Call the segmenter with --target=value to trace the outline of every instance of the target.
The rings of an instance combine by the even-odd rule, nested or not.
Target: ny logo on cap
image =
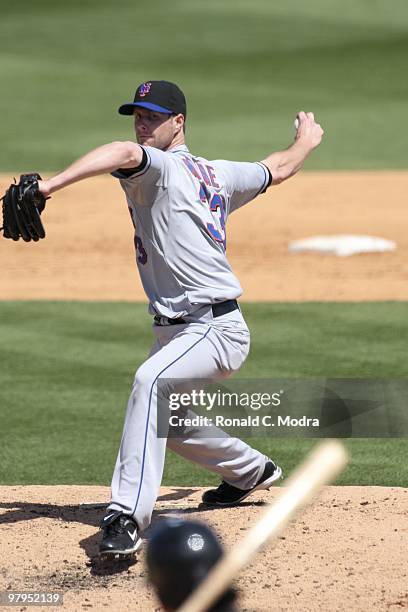
[[[139,93],[140,97],[144,97],[146,95],[150,92],[151,84],[152,86],[151,82],[147,82],[147,83],[142,84],[139,89]]]

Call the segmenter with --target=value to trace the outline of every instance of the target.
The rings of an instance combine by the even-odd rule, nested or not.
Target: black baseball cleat
[[[116,558],[124,558],[134,553],[140,548],[142,541],[138,534],[138,528],[136,522],[129,516],[119,511],[110,511],[101,522],[101,529],[103,529],[103,534],[99,549],[100,556]]]
[[[282,471],[280,467],[275,465],[270,459],[265,466],[263,474],[253,488],[247,490],[243,490],[233,486],[223,480],[217,489],[212,489],[205,492],[202,497],[202,502],[207,505],[216,506],[233,506],[240,503],[255,491],[269,489],[271,485],[282,477]]]

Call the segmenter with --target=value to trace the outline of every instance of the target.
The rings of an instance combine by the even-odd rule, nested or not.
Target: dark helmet
[[[212,530],[202,522],[171,519],[163,521],[154,529],[148,543],[147,554],[147,563],[150,581],[154,587],[162,603],[167,610],[176,610],[188,596],[206,576],[211,568],[220,558],[223,554],[223,549],[218,539]],[[234,598],[233,590],[228,590],[211,610],[230,610],[229,604]]]

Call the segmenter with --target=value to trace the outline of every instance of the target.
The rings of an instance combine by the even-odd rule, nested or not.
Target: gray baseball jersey
[[[230,213],[251,200],[266,189],[271,179],[269,172],[262,163],[210,161],[191,155],[185,145],[167,152],[144,146],[143,162],[137,171],[118,171],[112,174],[120,179],[135,228],[136,257],[143,285],[150,302],[150,312],[161,317],[183,318],[182,322],[170,324],[165,318],[163,325],[152,325],[156,340],[147,359],[137,370],[129,399],[121,443],[112,480],[112,495],[109,510],[118,510],[132,516],[141,530],[149,525],[162,478],[166,447],[216,473],[229,483],[242,489],[252,488],[263,473],[267,458],[241,440],[225,435],[221,437],[215,427],[186,429],[182,436],[166,440],[157,436],[157,382],[158,378],[209,379],[214,380],[227,376],[241,367],[248,354],[250,341],[249,331],[239,309],[214,317],[211,304],[237,298],[242,290],[226,258],[225,222]]]
[[[145,166],[129,177],[118,171],[112,174],[118,177],[125,192],[129,209],[135,228],[136,259],[144,289],[150,301],[149,313],[173,318],[182,317],[195,311],[202,305],[239,297],[242,292],[241,286],[232,271],[225,254],[226,246],[225,224],[229,214],[254,198],[267,187],[270,181],[269,170],[261,163],[235,162],[222,160],[210,161],[192,155],[184,145],[168,152],[149,147],[143,147],[145,154]]]

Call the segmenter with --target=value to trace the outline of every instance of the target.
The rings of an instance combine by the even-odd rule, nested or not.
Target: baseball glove
[[[41,178],[40,174],[33,173],[20,175],[19,183],[11,185],[2,198],[3,227],[2,227],[4,238],[10,238],[16,241],[22,238],[25,242],[36,241],[45,237],[45,231],[40,216],[45,207],[46,197],[39,191],[38,182]]]

